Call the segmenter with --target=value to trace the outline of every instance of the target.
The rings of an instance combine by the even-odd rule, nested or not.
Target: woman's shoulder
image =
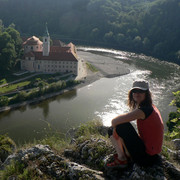
[[[137,109],[139,109],[143,111],[145,115],[145,119],[149,117],[152,113],[154,109],[153,106],[141,106]]]

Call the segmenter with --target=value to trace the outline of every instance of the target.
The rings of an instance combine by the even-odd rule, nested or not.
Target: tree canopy
[[[132,51],[170,60],[180,64],[180,33],[179,29],[180,25],[180,4],[179,0],[97,0],[55,0],[51,1],[47,0],[0,0],[0,17],[7,27],[11,23],[15,24],[18,31],[24,36],[35,35],[41,36],[44,31],[44,26],[47,21],[51,36],[65,40],[72,40],[76,42],[93,45],[97,45],[111,47],[124,50]]]
[[[1,20],[0,27],[0,69],[1,75],[2,75],[8,71],[12,70],[16,64],[17,60],[19,59],[21,55],[22,41],[19,32],[12,27],[15,26],[11,24],[8,28],[4,28],[2,21]]]

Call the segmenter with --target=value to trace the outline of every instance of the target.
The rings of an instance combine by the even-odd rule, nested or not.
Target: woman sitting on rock
[[[152,103],[151,92],[150,94],[148,82],[144,81],[135,81],[132,88],[129,93],[128,98],[128,104],[131,110],[131,112],[124,114],[118,116],[112,120],[112,128],[109,129],[109,136],[117,152],[114,156],[114,162],[107,164],[107,167],[126,167],[130,160],[140,165],[144,166],[148,166],[153,164],[157,160],[158,154],[162,151],[163,136],[163,132],[164,128],[162,119],[159,110]],[[130,121],[135,121],[133,120],[137,120],[137,124],[138,134],[131,124]]]

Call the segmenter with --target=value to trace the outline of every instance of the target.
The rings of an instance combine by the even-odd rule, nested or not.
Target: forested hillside
[[[142,53],[175,62],[180,63],[180,0],[27,0],[0,0],[0,18],[6,26],[12,23],[16,24],[16,28],[23,36],[28,35],[37,35],[41,36],[44,31],[45,22],[47,22],[51,36],[57,37],[63,40],[67,39],[80,44],[96,45],[131,51]]]

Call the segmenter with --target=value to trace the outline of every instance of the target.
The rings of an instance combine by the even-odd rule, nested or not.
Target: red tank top
[[[137,126],[140,138],[142,139],[144,143],[146,148],[146,152],[151,155],[154,155],[160,153],[162,149],[164,125],[163,124],[162,118],[160,113],[158,109],[153,105],[153,109],[154,109],[150,116],[143,120],[138,119],[137,122]]]

